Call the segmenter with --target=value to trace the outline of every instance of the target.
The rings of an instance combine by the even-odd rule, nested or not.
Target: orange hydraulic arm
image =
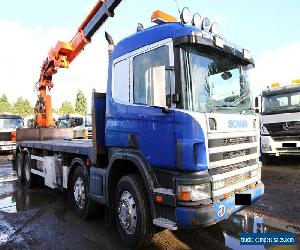
[[[41,69],[39,81],[35,84],[38,91],[38,100],[35,107],[35,112],[37,127],[54,127],[55,124],[52,118],[52,111],[51,96],[47,94],[47,90],[50,91],[53,87],[52,76],[57,73],[59,68],[68,68],[70,64],[82,50],[91,40],[92,37],[108,18],[114,16],[114,10],[119,5],[122,0],[99,0],[83,22],[78,28],[77,32],[70,42],[64,42],[58,41],[55,47],[50,49],[47,57],[44,61]]]

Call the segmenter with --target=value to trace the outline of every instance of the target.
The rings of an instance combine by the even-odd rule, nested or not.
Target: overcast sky
[[[177,0],[180,8],[186,6],[190,8],[191,12],[198,12],[203,16],[208,16],[211,20],[219,22],[219,29],[222,36],[240,46],[251,50],[256,62],[256,68],[252,70],[251,77],[254,92],[257,92],[271,83],[276,81],[287,83],[294,79],[300,78],[300,42],[299,17],[300,1],[294,0],[279,1],[263,0],[242,1],[230,0],[211,0],[207,1],[191,0]],[[33,104],[37,98],[33,87],[39,76],[40,67],[50,48],[55,45],[58,40],[69,41],[75,33],[77,28],[97,0],[53,0],[49,1],[33,0],[0,0],[0,30],[1,34],[0,45],[0,95],[6,93],[10,100],[14,100],[19,96],[27,97]],[[115,17],[111,19],[98,31],[93,40],[71,65],[70,69],[62,69],[54,78],[55,88],[51,91],[54,107],[59,107],[62,102],[67,99],[73,102],[78,89],[82,89],[90,100],[90,94],[93,88],[101,92],[106,91],[107,61],[107,45],[104,39],[104,30],[108,31],[113,37],[115,42],[135,32],[137,23],[142,22],[146,28],[151,25],[150,20],[151,13],[156,9],[160,9],[178,17],[175,0],[124,0],[117,9]]]

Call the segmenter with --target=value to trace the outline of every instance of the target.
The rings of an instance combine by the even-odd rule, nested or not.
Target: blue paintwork
[[[181,152],[182,162],[182,166],[178,165],[179,169],[191,171],[199,171],[208,169],[207,163],[206,152],[205,139],[203,131],[199,123],[190,115],[181,111],[175,111],[175,125],[176,123],[175,131],[175,135],[177,142],[182,145],[180,154]],[[194,153],[196,153],[196,163],[195,158]],[[179,162],[176,164],[180,164]]]
[[[218,222],[229,217],[231,215],[237,212],[246,206],[235,206],[234,196],[232,196],[218,203],[212,205],[197,207],[199,208],[187,207],[176,207],[176,221],[179,227],[185,227],[183,228],[202,226],[207,226]],[[260,184],[253,189],[242,192],[244,193],[251,194],[252,200],[252,204],[264,194],[264,184]],[[218,216],[218,210],[221,205],[225,206],[225,214],[221,217]]]
[[[105,148],[105,132],[104,134],[105,128],[105,123],[106,105],[106,99],[104,95],[103,96],[95,98],[94,99],[94,105],[95,111],[97,115],[95,116],[96,122],[95,120],[97,135],[97,140],[96,140],[98,149],[99,148]]]
[[[171,23],[162,25],[155,26],[144,31],[136,33],[118,43],[114,50],[109,63],[107,93],[105,142],[107,147],[129,147],[128,135],[134,135],[138,145],[137,149],[142,153],[145,159],[151,167],[165,169],[181,170],[192,171],[206,170],[207,166],[206,151],[203,132],[200,126],[190,115],[182,113],[176,110],[170,110],[169,114],[162,113],[161,109],[142,105],[126,105],[115,102],[112,98],[111,82],[112,78],[112,62],[116,58],[147,45],[169,38],[174,38],[192,34],[192,32],[201,32],[201,30],[193,26],[185,25],[178,23]],[[179,166],[177,159],[177,142],[182,143],[182,164]],[[197,151],[197,158],[195,163],[194,154]]]
[[[128,135],[133,134],[137,141],[138,149],[143,155],[145,159],[151,167],[157,168],[172,169],[176,168],[176,145],[174,135],[174,110],[167,114],[162,113],[161,109],[142,105],[125,105],[114,102],[110,96],[107,101],[109,101],[106,126],[106,147],[128,147]]]

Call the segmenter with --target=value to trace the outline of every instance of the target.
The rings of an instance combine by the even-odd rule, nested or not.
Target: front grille
[[[210,162],[220,161],[222,160],[233,159],[239,157],[248,155],[252,154],[257,153],[257,147],[252,147],[254,148],[251,148],[240,150],[224,152],[217,153],[213,153],[209,155]]]
[[[213,175],[220,174],[231,171],[238,169],[240,169],[247,166],[253,165],[257,163],[257,161],[256,159],[252,159],[250,160],[244,161],[237,163],[228,165],[215,168],[209,169],[210,174]]]
[[[271,138],[275,141],[298,141],[300,140],[300,136],[287,136],[275,137],[275,136]]]
[[[0,141],[11,141],[11,132],[0,132]]]
[[[241,175],[238,175],[230,177],[225,179],[224,182],[225,187],[227,186],[234,185],[234,184],[242,182],[250,178],[251,178],[251,172],[248,172]]]
[[[245,150],[232,151],[228,152],[224,152],[223,155],[223,159],[231,159],[237,157],[244,156],[250,154],[250,149],[243,149]]]
[[[209,139],[208,143],[210,150],[209,158],[210,162],[209,173],[212,177],[216,176],[216,188],[213,184],[215,195],[220,195],[223,191],[221,185],[218,189],[219,184],[217,180],[224,180],[224,187],[231,187],[236,184],[244,182],[251,178],[251,171],[247,170],[246,168],[252,169],[256,167],[258,163],[258,145],[255,143],[258,142],[258,136],[255,136],[252,130],[248,137],[248,135],[244,136],[236,137]],[[236,172],[244,172],[244,173],[235,175],[231,177],[227,177],[231,171],[239,170]],[[225,189],[234,192],[236,192],[230,188]],[[224,175],[222,178],[222,173]]]
[[[223,146],[235,145],[239,144],[248,143],[256,142],[256,137],[254,136],[246,136],[242,137],[227,138],[219,139],[210,139],[208,142],[208,144],[209,148]]]
[[[289,122],[271,123],[264,124],[271,136],[272,135],[300,135],[300,121],[289,121]]]

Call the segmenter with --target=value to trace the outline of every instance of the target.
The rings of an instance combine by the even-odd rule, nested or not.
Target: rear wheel
[[[25,184],[27,188],[31,188],[37,185],[38,180],[38,176],[35,175],[31,173],[32,166],[32,162],[30,157],[27,153],[24,158],[24,174]]]
[[[88,183],[88,176],[85,175],[81,167],[76,167],[75,171],[74,171],[72,179],[72,183],[69,191],[72,198],[73,206],[74,206],[76,211],[82,218],[87,219],[93,217],[95,214],[96,203],[90,199],[88,197],[88,192],[89,188]]]
[[[116,193],[115,206],[115,210],[117,225],[120,236],[125,243],[132,247],[138,248],[144,245],[148,245],[151,241],[155,231],[154,227],[151,221],[151,216],[149,204],[146,193],[146,191],[140,178],[136,175],[129,175],[121,178],[117,185]]]
[[[16,165],[17,175],[19,183],[22,183],[24,180],[24,173],[23,160],[23,156],[21,152],[17,154]]]

